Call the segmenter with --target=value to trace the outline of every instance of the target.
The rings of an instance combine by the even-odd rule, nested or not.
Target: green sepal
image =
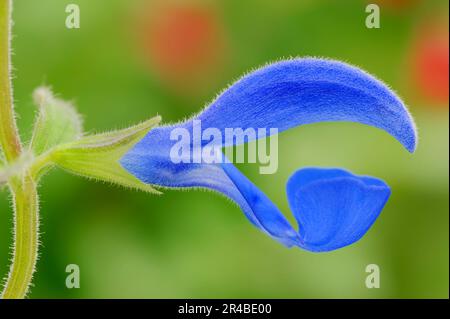
[[[158,116],[153,118],[132,127],[124,129],[85,137],[73,142],[56,147],[49,155],[48,159],[58,166],[72,173],[93,179],[109,182],[131,188],[153,193],[161,193],[149,185],[144,183],[129,173],[120,165],[119,161],[123,156],[130,149],[147,134],[149,130],[156,126],[162,119]]]
[[[40,155],[59,145],[77,140],[82,136],[82,123],[81,118],[72,104],[54,97],[50,89],[45,87],[38,87],[33,93],[33,99],[39,110],[34,126],[32,138],[30,144],[30,148],[36,156]]]

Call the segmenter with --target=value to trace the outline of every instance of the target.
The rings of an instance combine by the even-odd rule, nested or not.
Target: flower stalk
[[[38,239],[38,199],[35,181],[26,170],[20,174],[9,180],[9,188],[12,194],[14,211],[14,235],[13,258],[8,277],[1,295],[2,298],[24,298],[29,288],[37,259]],[[12,0],[0,0],[0,144],[7,163],[12,163],[22,155],[22,146],[14,114],[11,78],[11,50],[10,45]]]

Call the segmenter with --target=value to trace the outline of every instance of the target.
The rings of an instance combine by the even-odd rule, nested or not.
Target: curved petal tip
[[[328,121],[344,121],[357,122],[381,129],[393,136],[410,152],[415,152],[417,141],[417,131],[412,117],[402,100],[385,84],[368,73],[354,66],[339,61],[315,58],[294,58],[267,65],[246,75],[229,87],[207,108],[197,116],[207,126],[222,129],[226,127],[268,127],[277,128],[280,132],[299,125]]]

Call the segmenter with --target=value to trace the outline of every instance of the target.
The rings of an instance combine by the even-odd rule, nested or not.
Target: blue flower
[[[390,190],[387,184],[379,179],[355,175],[340,169],[305,168],[293,173],[287,184],[287,194],[290,207],[298,223],[298,230],[294,229],[277,207],[227,159],[221,163],[212,163],[185,161],[174,163],[170,153],[174,143],[170,133],[177,129],[184,129],[190,132],[195,131],[195,123],[200,121],[203,127],[217,128],[222,133],[227,128],[276,128],[280,132],[299,125],[328,121],[346,121],[362,123],[384,130],[395,138],[410,152],[415,152],[417,137],[414,123],[403,103],[386,85],[359,69],[337,61],[311,58],[287,60],[268,65],[241,78],[222,93],[203,111],[187,121],[153,129],[121,159],[122,166],[132,174],[145,183],[163,187],[176,188],[200,187],[214,190],[227,196],[237,203],[250,221],[265,233],[287,246],[297,246],[310,251],[329,251],[351,244],[361,238],[375,221],[389,197]],[[236,145],[244,140],[224,138],[220,146]],[[187,143],[195,150],[209,143],[195,140]],[[245,142],[252,140],[247,136]]]

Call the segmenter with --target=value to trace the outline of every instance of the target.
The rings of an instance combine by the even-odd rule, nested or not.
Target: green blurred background
[[[274,175],[259,175],[257,165],[239,166],[286,214],[290,214],[284,190],[289,175],[301,166],[344,167],[357,173],[381,177],[392,187],[392,196],[377,222],[359,242],[335,252],[316,254],[296,249],[287,249],[254,228],[235,205],[214,193],[198,191],[167,191],[160,197],[88,181],[58,170],[52,171],[41,183],[41,253],[30,298],[39,298],[407,298],[449,298],[449,132],[448,109],[448,1],[392,0],[378,1],[381,9],[381,29],[365,28],[367,1],[233,0],[216,1],[62,0],[14,1],[14,92],[22,135],[27,141],[35,110],[31,97],[32,89],[43,84],[50,85],[60,97],[73,100],[84,117],[86,131],[93,132],[123,127],[158,114],[167,122],[179,120],[199,110],[229,83],[245,72],[266,62],[289,56],[325,56],[358,65],[386,82],[404,98],[417,122],[420,139],[418,151],[411,155],[394,139],[380,130],[352,123],[323,123],[295,128],[280,135],[279,171]],[[12,230],[12,218],[7,191],[0,195],[0,277],[6,276],[9,265]],[[381,289],[365,288],[365,266],[373,262],[381,268]],[[66,264],[79,264],[81,271],[81,288],[69,290],[65,287]],[[65,8],[68,3],[77,3],[81,10],[81,29],[67,29]]]

